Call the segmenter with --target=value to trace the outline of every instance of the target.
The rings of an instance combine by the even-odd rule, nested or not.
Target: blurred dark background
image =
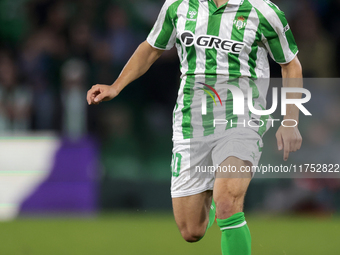
[[[93,0],[0,0],[0,133],[1,137],[42,136],[48,131],[60,138],[61,146],[56,154],[53,172],[45,182],[53,183],[53,187],[43,184],[27,198],[21,209],[27,212],[57,210],[59,205],[47,204],[54,199],[50,196],[42,197],[38,193],[51,194],[65,189],[65,184],[75,183],[59,200],[68,200],[68,193],[78,193],[79,197],[70,198],[66,205],[61,201],[60,207],[69,210],[102,210],[121,209],[148,210],[171,209],[170,190],[170,166],[172,143],[172,112],[176,98],[180,74],[177,54],[174,49],[164,54],[143,77],[129,85],[115,100],[96,106],[87,107],[86,92],[94,84],[112,84],[131,55],[139,44],[145,40],[155,21],[163,3],[161,0],[129,0],[123,1]],[[304,76],[310,78],[335,78],[340,76],[340,0],[297,0],[273,0],[285,13],[300,49],[299,58],[303,67]],[[340,185],[338,179],[254,179],[247,196],[246,209],[255,211],[264,210],[279,212],[303,212],[332,213],[340,209],[339,189]],[[312,93],[311,112],[323,117],[308,119],[300,125],[304,140],[304,149],[290,158],[294,163],[339,163],[340,108],[339,103],[340,87],[336,84],[322,86],[310,83],[306,86]],[[262,163],[282,164],[282,156],[276,149],[274,128],[266,136]],[[72,206],[75,201],[87,193],[91,202],[83,207]],[[92,166],[91,174],[83,174],[84,168],[77,163],[91,158],[87,164]],[[280,66],[271,61],[272,77],[281,77]],[[79,183],[90,183],[90,189],[85,192],[86,188],[77,188]],[[74,176],[69,175],[74,170]]]

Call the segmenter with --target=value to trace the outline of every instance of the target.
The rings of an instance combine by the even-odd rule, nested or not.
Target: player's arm
[[[88,91],[87,96],[87,101],[89,105],[94,104],[98,104],[103,101],[108,101],[112,99],[118,95],[127,85],[141,76],[146,73],[146,72],[156,60],[160,57],[164,50],[160,50],[153,47],[146,41],[145,42],[141,43],[125,66],[116,81],[111,85],[103,85],[99,84],[95,85]]]
[[[277,142],[279,150],[284,150],[284,160],[287,160],[290,152],[294,152],[300,149],[302,142],[302,138],[297,126],[295,127],[288,127],[280,126],[276,134]],[[302,72],[302,68],[300,62],[296,56],[292,61],[287,64],[281,64],[282,69],[283,87],[294,87],[301,88],[303,87]],[[291,105],[287,105],[287,112],[283,119],[289,120],[288,119],[294,120],[299,124],[299,108],[295,105],[289,104]],[[302,97],[301,93],[288,93],[287,96],[288,99],[299,99]],[[291,124],[286,121],[286,125],[296,125],[292,120]]]

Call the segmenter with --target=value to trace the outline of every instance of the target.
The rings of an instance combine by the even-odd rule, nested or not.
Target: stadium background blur
[[[2,254],[219,254],[218,230],[195,248],[182,242],[171,215],[170,183],[171,137],[171,119],[179,82],[179,67],[177,54],[174,49],[164,54],[145,75],[126,88],[115,100],[96,106],[88,107],[85,99],[87,90],[94,84],[111,84],[136,48],[146,37],[156,19],[163,2],[162,0],[128,0],[124,1],[94,0],[0,0],[0,221],[13,220],[0,225],[0,240],[6,240]],[[254,254],[339,254],[340,246],[333,238],[339,232],[340,222],[336,217],[340,209],[340,179],[300,179],[254,178],[245,201],[245,210],[250,216],[249,225],[253,224]],[[340,1],[310,0],[273,0],[286,14],[300,50],[299,57],[306,78],[326,78],[321,82],[304,84],[312,92],[312,100],[307,107],[313,114],[312,118],[302,117],[300,127],[304,140],[302,150],[290,156],[290,163],[339,163],[340,141],[340,89],[335,78],[340,77]],[[266,134],[261,164],[282,165],[282,153],[276,150],[275,127]],[[271,77],[280,77],[280,66],[271,61]],[[314,231],[321,231],[322,236],[314,236]],[[121,230],[130,227],[136,231]],[[263,219],[266,214],[271,219]]]

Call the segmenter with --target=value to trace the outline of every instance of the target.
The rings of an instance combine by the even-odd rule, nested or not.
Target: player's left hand
[[[295,127],[288,127],[280,126],[276,134],[278,149],[279,151],[284,150],[284,154],[283,158],[286,162],[288,160],[289,154],[290,152],[294,152],[300,149],[301,147],[302,142],[302,138],[297,126]]]

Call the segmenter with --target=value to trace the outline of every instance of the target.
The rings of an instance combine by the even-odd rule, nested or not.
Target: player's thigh
[[[212,190],[207,190],[207,191],[194,195],[183,197],[172,198],[174,217],[179,229],[182,233],[185,232],[193,233],[196,232],[204,232],[208,223],[209,219],[209,213],[212,200]]]
[[[215,204],[216,202],[216,213],[218,218],[227,218],[238,212],[242,212],[243,208],[244,198],[250,182],[251,180],[251,172],[241,172],[240,170],[245,167],[252,167],[252,162],[242,160],[236,157],[230,156],[219,165],[221,166],[220,171],[216,172],[216,176],[213,193]],[[230,171],[226,170],[230,169]]]
[[[180,230],[187,229],[191,230],[196,226],[202,227],[207,221],[211,204],[212,195],[212,191],[214,183],[214,175],[205,175],[205,173],[195,173],[196,166],[212,165],[212,161],[210,153],[206,145],[208,139],[191,139],[174,142],[172,166],[171,194],[173,203],[173,208],[175,219]]]

